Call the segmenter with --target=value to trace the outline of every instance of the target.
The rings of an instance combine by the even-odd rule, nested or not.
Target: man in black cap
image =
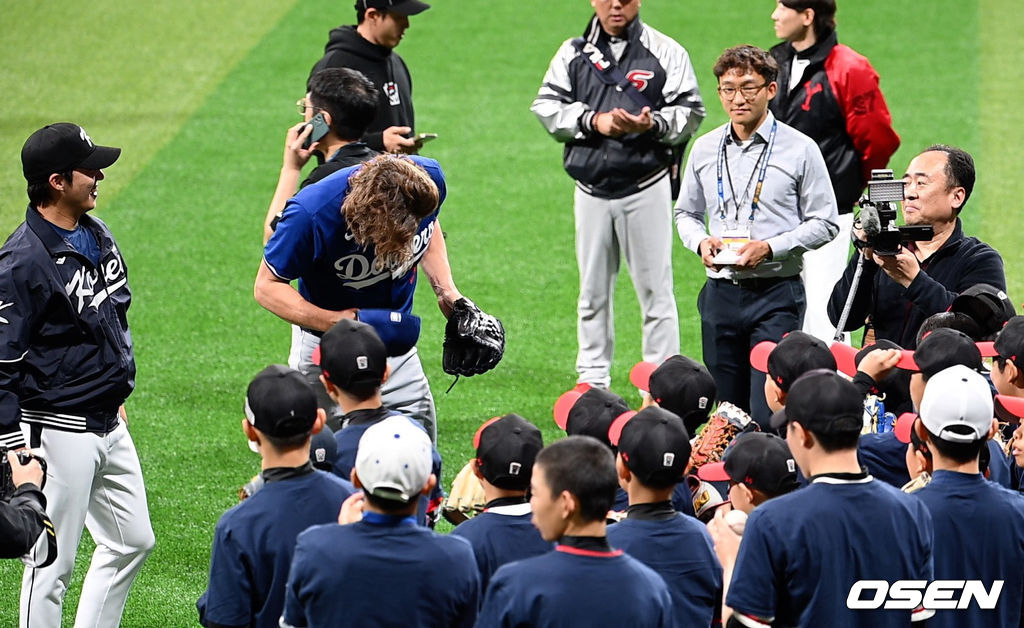
[[[823,341],[807,333],[800,331],[794,331],[787,334],[777,343],[770,341],[763,341],[754,346],[751,352],[750,362],[752,367],[766,374],[764,392],[768,407],[774,412],[785,406],[788,390],[795,380],[805,373],[815,369],[827,369],[835,371],[838,367],[835,358]]]
[[[325,412],[317,407],[315,395],[299,371],[272,364],[257,374],[248,387],[241,427],[249,442],[261,455],[263,488],[222,515],[215,529],[207,590],[197,602],[200,623],[208,628],[243,626],[276,627],[284,607],[285,586],[297,536],[308,527],[336,521],[341,505],[355,490],[349,482],[316,469],[310,459],[310,441],[325,425]]]
[[[709,626],[717,615],[722,590],[721,571],[705,526],[694,517],[682,515],[675,510],[671,501],[676,485],[683,481],[691,449],[688,434],[682,421],[678,416],[662,408],[652,406],[644,409],[625,421],[617,441],[618,450],[616,465],[620,486],[624,487],[630,500],[626,518],[607,529],[608,543],[640,561],[662,576],[669,588],[677,621],[680,626]]]
[[[978,326],[981,337],[976,340],[993,340],[1009,319],[1016,315],[1015,308],[1012,301],[1004,290],[988,284],[981,283],[971,286],[955,297],[949,309],[950,313],[962,313],[971,318]]]
[[[738,436],[726,450],[723,461],[702,466],[698,471],[698,477],[704,481],[729,483],[729,499],[732,509],[741,511],[748,515],[758,506],[773,498],[786,494],[798,487],[796,464],[785,440],[774,434],[760,433],[751,433]]]
[[[355,464],[360,439],[368,428],[391,416],[401,414],[383,406],[381,388],[390,374],[385,344],[370,324],[351,319],[342,319],[324,334],[320,342],[320,355],[321,381],[332,401],[340,407],[342,414],[336,427],[337,450],[332,472],[346,480],[350,480],[350,474]],[[445,494],[435,483],[429,498],[423,498],[418,513],[419,521],[434,526]],[[435,447],[432,452],[433,474],[441,478],[442,460]],[[409,417],[421,428],[422,424]]]
[[[489,420],[480,427],[474,437],[476,459],[472,461],[473,471],[483,487],[486,503],[484,512],[458,525],[451,533],[467,539],[473,547],[481,578],[481,590],[485,591],[491,576],[501,565],[548,552],[554,547],[551,543],[542,539],[538,531],[531,523],[532,512],[526,494],[529,487],[534,461],[543,444],[542,434],[536,426],[517,414],[509,414]]]
[[[21,625],[53,627],[61,624],[62,602],[70,580],[82,528],[86,525],[97,546],[83,584],[76,619],[78,625],[118,625],[132,583],[154,543],[140,464],[126,421],[124,402],[134,388],[135,363],[127,316],[131,298],[124,259],[106,224],[88,214],[95,208],[102,171],[118,159],[121,149],[96,145],[79,125],[57,122],[32,133],[21,151],[29,201],[25,220],[0,249],[0,445],[12,449],[33,448],[48,461],[48,480],[44,489],[58,542],[58,559],[46,568],[26,568],[22,586]]]
[[[392,50],[399,44],[409,26],[409,16],[418,14],[430,8],[428,4],[415,0],[356,0],[357,25],[340,26],[332,30],[323,56],[311,70],[311,77],[319,70],[332,67],[346,67],[362,72],[379,90],[379,104],[377,116],[367,129],[362,139],[373,151],[415,153],[421,146],[423,141],[411,137],[415,124],[412,97],[412,81],[407,67],[401,57]]]
[[[931,615],[921,606],[913,610],[849,609],[850,604],[860,602],[862,593],[854,584],[863,581],[932,580],[932,520],[922,503],[863,472],[857,459],[857,441],[862,429],[863,398],[856,388],[833,370],[821,369],[809,372],[792,384],[785,408],[772,416],[771,427],[783,430],[797,466],[810,481],[808,486],[766,502],[754,510],[747,521],[734,565],[723,563],[727,587],[725,616],[728,626],[761,626],[778,625],[811,626],[840,625],[903,626]],[[717,518],[710,530],[715,540],[735,534]],[[823,552],[821,548],[843,548],[839,551]]]

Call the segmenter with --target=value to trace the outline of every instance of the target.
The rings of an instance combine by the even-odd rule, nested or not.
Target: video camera
[[[859,200],[859,228],[864,231],[865,241],[855,241],[856,248],[871,248],[876,254],[884,256],[895,256],[905,242],[931,240],[935,234],[932,226],[896,226],[897,214],[896,203],[905,200],[904,180],[895,180],[891,169],[873,169],[868,184],[868,193]]]
[[[10,464],[7,458],[8,449],[0,446],[0,501],[8,501],[12,498],[16,488],[13,482],[12,471]],[[46,463],[44,459],[27,451],[22,450],[15,453],[21,465],[25,465],[33,459],[38,460],[43,471],[43,481],[45,484],[46,470]]]

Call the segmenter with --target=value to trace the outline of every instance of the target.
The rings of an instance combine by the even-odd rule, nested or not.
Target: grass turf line
[[[266,363],[285,360],[288,328],[253,302],[250,287],[260,253],[259,225],[276,181],[284,129],[296,119],[290,104],[300,95],[308,69],[319,56],[328,28],[351,18],[349,7],[322,0],[297,5],[235,68],[150,163],[134,165],[138,172],[113,200],[109,192],[128,171],[129,158],[112,170],[100,204],[126,252],[137,302],[131,314],[139,360],[139,387],[128,403],[145,472],[159,545],[132,590],[125,626],[193,625],[193,601],[203,591],[213,524],[258,464],[243,444],[238,425],[245,384]],[[449,198],[442,215],[456,280],[462,291],[504,320],[509,336],[509,354],[494,373],[462,380],[449,395],[443,392],[452,379],[439,369],[443,325],[427,286],[420,287],[416,308],[424,323],[420,349],[437,401],[447,483],[470,454],[470,439],[477,426],[489,417],[514,410],[539,424],[549,442],[559,435],[550,418],[551,403],[574,380],[576,275],[572,241],[572,184],[561,168],[561,148],[545,134],[528,109],[551,56],[563,39],[580,34],[590,13],[588,4],[529,1],[468,8],[465,3],[440,3],[414,19],[400,50],[413,72],[419,130],[440,133],[424,152],[440,160],[449,178]],[[976,39],[966,36],[951,44],[942,33],[972,31],[978,20],[973,5],[943,0],[930,5],[926,17],[913,7],[866,0],[841,6],[839,38],[868,56],[878,70],[904,144],[892,164],[899,171],[921,147],[939,140],[977,150]],[[770,3],[753,13],[747,0],[724,0],[697,12],[684,3],[649,2],[642,14],[652,25],[682,42],[691,53],[709,112],[701,133],[725,121],[709,68],[724,47],[743,42],[771,46]],[[626,377],[639,355],[640,319],[630,282],[623,276],[616,287],[617,350],[613,386],[634,402]],[[699,324],[693,302],[703,276],[696,256],[676,245],[674,263],[684,353],[700,356]],[[0,597],[0,624],[12,624],[16,596]],[[913,45],[895,27],[877,28],[883,14],[887,25],[916,24]],[[204,97],[189,80],[176,83],[180,99]],[[17,198],[22,198],[19,167],[9,166],[0,173],[17,181]],[[15,148],[42,120],[18,128]],[[10,582],[17,569],[4,564],[0,584]],[[94,136],[108,142],[98,128],[87,125]],[[928,91],[921,93],[922,73],[927,74]],[[942,42],[922,50],[920,41]],[[73,592],[86,566],[80,563]],[[127,82],[123,97],[135,94]],[[103,111],[105,102],[87,104]],[[13,220],[20,220],[20,199]]]

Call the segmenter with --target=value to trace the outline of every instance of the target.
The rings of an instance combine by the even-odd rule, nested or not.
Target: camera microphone
[[[861,209],[859,216],[861,227],[867,237],[870,238],[881,234],[881,223],[877,209],[869,205],[863,205]]]

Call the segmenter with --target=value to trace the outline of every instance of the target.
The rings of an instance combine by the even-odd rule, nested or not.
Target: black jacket
[[[17,489],[10,502],[0,502],[0,558],[17,558],[27,553],[33,546],[43,530],[44,512],[46,504],[45,496],[36,484],[26,483]]]
[[[884,339],[893,341],[905,349],[915,349],[917,331],[928,316],[948,310],[955,296],[973,285],[984,283],[1006,290],[1006,284],[1002,259],[997,251],[975,238],[963,236],[962,221],[958,218],[953,232],[943,246],[921,264],[921,271],[907,289],[889,278],[873,261],[865,260],[859,285],[844,332],[854,330],[864,325],[866,318],[870,316],[876,340]],[[851,288],[859,253],[851,258],[843,276],[833,289],[828,308],[829,317],[833,325],[837,324]]]
[[[353,142],[340,147],[329,160],[323,161],[318,165],[300,185],[300,189],[317,182],[342,169],[368,161],[379,154],[362,142]],[[323,159],[322,155],[315,153],[318,161]]]
[[[331,31],[324,55],[311,70],[310,77],[323,68],[342,67],[360,71],[380,90],[377,118],[370,125],[362,139],[371,148],[377,151],[383,151],[382,130],[394,126],[405,126],[415,129],[411,79],[408,69],[400,56],[389,48],[370,43],[357,32],[356,26],[338,26]]]
[[[24,445],[18,420],[65,431],[106,433],[117,426],[117,410],[134,388],[135,364],[127,314],[131,301],[126,265],[109,230],[102,221],[85,214],[79,222],[95,236],[100,250],[99,268],[71,247],[31,205],[23,222],[0,249],[0,444],[13,449]]]

